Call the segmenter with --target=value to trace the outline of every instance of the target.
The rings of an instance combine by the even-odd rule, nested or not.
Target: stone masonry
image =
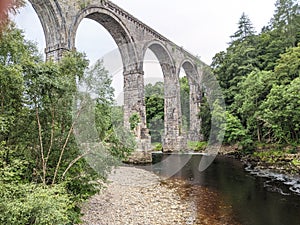
[[[144,90],[144,81],[143,62],[145,53],[148,48],[152,50],[160,62],[164,76],[165,90],[165,127],[163,145],[163,149],[167,152],[178,151],[186,148],[186,136],[195,141],[201,139],[200,132],[200,121],[198,117],[200,100],[201,100],[200,86],[201,74],[202,68],[206,65],[194,56],[175,44],[116,5],[109,1],[105,0],[29,0],[36,12],[42,24],[45,36],[46,43],[46,47],[45,51],[47,59],[59,60],[64,52],[75,49],[75,38],[77,29],[81,21],[85,18],[91,19],[102,25],[111,35],[118,46],[122,58],[124,79],[124,116],[125,126],[129,128],[129,118],[134,113],[138,113],[140,117],[140,123],[136,134],[139,145],[138,147],[140,151],[149,151],[151,140],[146,124],[146,116]],[[179,73],[181,68],[184,69],[188,77],[190,85],[190,125],[189,135],[183,132],[180,99]]]

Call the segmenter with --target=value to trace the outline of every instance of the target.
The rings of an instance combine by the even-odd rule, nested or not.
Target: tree
[[[44,63],[39,56],[34,45],[24,40],[22,33],[11,24],[4,31],[0,40],[0,162],[0,209],[1,224],[14,224],[18,221],[23,224],[46,224],[67,223],[78,224],[80,213],[77,204],[98,191],[101,186],[96,180],[100,179],[105,180],[108,173],[115,164],[114,157],[123,158],[133,149],[128,135],[119,136],[121,132],[112,126],[112,110],[116,108],[113,104],[112,95],[111,80],[101,61],[86,73],[88,62],[82,54],[77,52],[66,52],[59,62],[48,61]],[[92,119],[95,126],[101,132],[97,133],[98,143],[78,143],[77,137],[80,136],[75,128],[81,121],[87,121],[89,126]],[[86,79],[86,87],[91,87],[97,95],[93,106],[91,98],[85,98],[84,94],[78,93],[77,83]],[[96,115],[92,118],[81,112],[92,105]],[[84,108],[76,108],[81,100],[87,100]],[[44,216],[48,211],[54,214],[50,216]],[[17,195],[8,197],[12,192]],[[36,200],[42,197],[42,202]],[[83,132],[86,137],[90,134]]]
[[[280,39],[285,41],[285,46],[288,47],[295,47],[299,41],[300,29],[300,7],[299,3],[295,0],[277,0],[275,4],[276,9],[272,19],[271,20],[271,26],[276,32]]]
[[[232,42],[232,43],[238,41],[243,41],[243,40],[252,36],[254,36],[255,32],[254,28],[253,27],[252,23],[248,16],[243,12],[242,15],[239,20],[238,25],[238,30],[231,36]]]
[[[268,135],[269,141],[275,142],[276,141],[285,143],[298,142],[300,135],[300,123],[299,125],[300,117],[300,104],[299,106],[300,98],[300,79],[299,77],[295,79],[288,85],[275,85],[272,89],[265,102],[261,105],[260,110],[260,119],[264,125],[269,131]]]
[[[300,37],[300,11],[299,4],[294,0],[277,0],[276,5],[275,3],[276,8],[273,17],[270,22],[269,26],[266,26],[258,37],[258,43],[257,47],[259,66],[259,70],[273,70],[276,65],[276,61],[279,59],[281,54],[284,54],[287,48],[295,47],[299,43]]]
[[[181,102],[182,120],[183,126],[187,131],[190,125],[190,89],[188,79],[185,75],[185,77],[180,78],[179,83],[180,81],[180,98]]]
[[[162,137],[164,126],[164,83],[162,82],[157,82],[153,85],[150,83],[145,86],[145,95],[146,113],[147,127],[149,128],[152,141],[153,142],[162,142]]]
[[[300,76],[300,42],[297,47],[291,48],[290,48],[285,52],[287,53],[282,54],[276,65],[275,70],[275,74],[276,78],[280,83],[281,84],[288,84],[294,79]]]
[[[1,125],[0,136],[0,141],[5,141],[8,143],[15,143],[16,132],[18,129],[18,125],[17,121],[19,116],[23,113],[23,106],[24,102],[23,93],[25,89],[23,73],[30,61],[34,63],[38,61],[39,57],[36,52],[36,47],[34,47],[32,43],[25,41],[22,33],[20,30],[16,29],[14,24],[10,23],[3,31],[0,41],[0,112],[0,121]]]
[[[201,120],[201,130],[200,128],[201,134],[202,134],[205,141],[208,141],[210,135],[211,127],[211,113],[209,104],[206,98],[207,97],[203,97],[201,103],[200,109],[199,116]]]
[[[149,97],[153,95],[159,96],[162,97],[164,96],[164,83],[160,81],[159,81],[154,84],[154,85],[150,83],[146,85],[145,86],[145,97]]]
[[[258,70],[251,73],[238,85],[239,93],[235,96],[233,106],[232,104],[232,109],[241,120],[242,124],[246,127],[252,138],[261,141],[262,137],[262,126],[261,122],[257,117],[258,109],[269,93],[272,87],[276,82],[276,80],[273,73],[269,71],[258,71]]]

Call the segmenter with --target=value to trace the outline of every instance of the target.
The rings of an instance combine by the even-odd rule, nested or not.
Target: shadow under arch
[[[95,21],[104,27],[112,37],[117,45],[121,55],[123,66],[124,72],[127,71],[136,70],[138,64],[137,62],[136,51],[133,39],[125,25],[118,17],[118,16],[107,10],[101,7],[93,6],[89,6],[78,13],[74,21],[69,30],[69,35],[70,39],[69,40],[70,44],[69,45],[73,48],[75,48],[75,39],[77,30],[79,25],[84,18],[90,19]]]

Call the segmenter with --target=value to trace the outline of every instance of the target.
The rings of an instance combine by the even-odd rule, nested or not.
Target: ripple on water
[[[300,177],[298,176],[294,176],[277,173],[269,170],[265,169],[252,168],[250,164],[247,164],[245,168],[246,171],[255,176],[264,178],[268,179],[264,182],[264,186],[268,191],[277,192],[283,195],[288,195],[292,194],[287,192],[289,191],[284,191],[284,189],[286,189],[296,194],[300,195]],[[284,185],[284,187],[280,187],[278,186],[278,182],[280,182],[280,184]]]

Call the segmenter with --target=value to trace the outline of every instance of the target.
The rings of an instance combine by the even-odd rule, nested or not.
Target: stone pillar
[[[180,97],[180,88],[179,79],[176,75],[175,69],[166,64],[167,65],[161,65],[164,73],[164,94],[165,92],[164,101],[164,128],[163,147],[163,151],[166,152],[180,151],[186,149],[186,136],[182,127],[182,119]]]
[[[45,48],[46,60],[52,60],[57,62],[58,61],[62,58],[64,52],[69,51],[71,50],[65,46],[67,45],[59,43],[52,46],[48,46]]]
[[[140,122],[134,131],[138,145],[137,148],[138,151],[147,151],[151,150],[151,138],[149,134],[149,130],[147,129],[146,118],[146,111],[144,95],[144,75],[143,71],[133,70],[129,71],[125,71],[123,75],[124,75],[124,125],[126,129],[130,130],[130,124],[129,120],[133,113],[137,113],[140,118]]]
[[[193,82],[189,82],[190,90],[190,125],[189,134],[188,136],[190,141],[199,141],[203,140],[203,139],[200,133],[201,125],[201,120],[199,116],[200,111],[200,107],[201,99],[202,95],[201,90],[199,85]]]

